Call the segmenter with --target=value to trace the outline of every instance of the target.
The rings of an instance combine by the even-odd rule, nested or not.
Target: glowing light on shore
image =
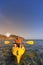
[[[10,35],[10,33],[6,33],[6,36],[9,37]]]

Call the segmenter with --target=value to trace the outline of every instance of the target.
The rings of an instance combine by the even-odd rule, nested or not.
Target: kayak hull
[[[17,61],[18,65],[19,64],[22,56],[24,54],[25,50],[25,48],[24,47],[20,48],[22,47],[13,47],[12,49],[12,53],[15,57],[16,55]]]

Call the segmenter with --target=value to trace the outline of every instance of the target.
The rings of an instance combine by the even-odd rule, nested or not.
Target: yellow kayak
[[[19,64],[22,56],[24,54],[25,50],[25,48],[24,47],[20,48],[22,47],[13,47],[12,50],[12,54],[16,56],[17,60],[18,65]]]

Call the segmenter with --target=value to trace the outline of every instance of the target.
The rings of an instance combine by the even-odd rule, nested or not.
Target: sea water
[[[19,65],[43,65],[43,40],[34,40],[34,45],[29,45],[25,43],[24,42],[25,51],[24,55],[22,57]],[[11,44],[6,45],[4,44],[4,40],[0,40],[0,65],[18,65],[16,57],[12,55],[11,50],[13,45],[12,41]]]

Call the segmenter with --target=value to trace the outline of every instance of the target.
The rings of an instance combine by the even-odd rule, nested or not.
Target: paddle
[[[25,43],[30,45],[34,45],[34,41],[32,40],[28,41],[25,42]]]

